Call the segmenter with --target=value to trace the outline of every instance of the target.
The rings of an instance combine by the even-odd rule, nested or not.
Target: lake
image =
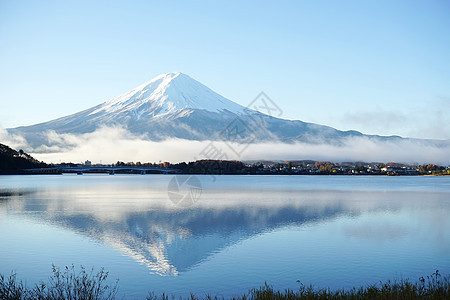
[[[30,286],[50,277],[52,264],[61,267],[72,265],[98,269],[105,266],[111,280],[120,278],[118,299],[144,298],[150,292],[187,296],[191,292],[199,296],[209,294],[227,297],[244,293],[267,282],[277,289],[297,288],[300,282],[323,288],[351,288],[393,279],[408,279],[415,281],[439,269],[442,274],[450,274],[450,177],[314,176],[271,176],[103,175],[0,176],[0,273],[8,275],[13,271]]]

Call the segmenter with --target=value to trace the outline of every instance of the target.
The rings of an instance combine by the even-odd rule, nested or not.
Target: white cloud
[[[375,107],[370,110],[364,110],[348,111],[332,125],[339,128],[355,129],[367,134],[399,135],[403,137],[409,137],[429,139],[450,139],[450,97],[440,97],[424,105],[413,107],[405,107],[404,109],[388,110],[379,107]]]
[[[171,139],[161,142],[151,141],[144,138],[146,137],[133,134],[121,127],[102,127],[94,132],[83,134],[58,134],[53,131],[45,133],[51,146],[44,145],[37,148],[32,151],[32,155],[41,160],[48,162],[60,162],[65,161],[80,162],[88,159],[94,162],[112,163],[118,161],[135,161],[148,162],[169,161],[174,162],[184,160],[192,160],[204,146],[204,142],[191,141],[175,139]]]
[[[388,132],[395,128],[402,128],[403,125],[409,121],[409,117],[402,112],[396,111],[388,111],[378,108],[376,110],[370,111],[360,111],[348,112],[343,115],[342,121],[348,124],[352,127],[357,127],[362,126],[366,127],[371,128],[373,132]]]
[[[16,134],[12,134],[8,133],[6,129],[0,127],[0,143],[4,144],[14,149],[28,149],[30,148],[25,138],[21,136]]]
[[[275,160],[299,160],[303,159],[341,161],[377,161],[386,162],[391,161],[411,163],[429,163],[450,164],[450,142],[444,147],[436,147],[431,144],[415,142],[410,140],[405,140],[398,142],[379,142],[365,137],[361,138],[350,138],[344,141],[340,146],[325,144],[311,144],[301,143],[285,144],[277,142],[251,144],[241,152],[242,146],[235,145],[219,141],[196,141],[180,139],[169,139],[159,142],[147,140],[144,136],[135,135],[120,127],[103,127],[94,132],[83,134],[58,134],[52,131],[46,133],[46,137],[50,145],[43,145],[30,151],[33,156],[40,160],[48,162],[81,162],[89,159],[94,162],[113,163],[117,161],[132,161],[151,162],[168,161],[172,162],[189,161],[204,158],[219,158],[219,154],[204,149],[214,150],[212,147],[225,154],[227,159],[248,160],[258,159]],[[21,144],[26,146],[26,141],[18,135],[10,136],[3,129],[0,133],[3,141],[3,136],[8,138],[5,143],[14,147]],[[233,146],[238,148],[234,148],[239,155],[232,151]]]
[[[291,160],[311,159],[316,160],[345,161],[372,161],[387,162],[392,161],[410,163],[429,163],[450,164],[450,145],[448,142],[446,147],[437,147],[430,144],[423,144],[409,140],[397,142],[379,142],[363,137],[361,138],[349,138],[340,146],[325,144],[307,144],[303,143],[289,144],[260,144],[252,145],[243,155],[245,159],[253,159],[251,158],[265,159],[270,155],[270,159]]]

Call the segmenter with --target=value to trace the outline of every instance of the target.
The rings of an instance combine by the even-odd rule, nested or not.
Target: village
[[[340,162],[342,163],[324,161],[301,160],[303,161],[288,161],[284,163],[262,162],[259,170],[264,173],[282,174],[284,173],[291,174],[314,175],[450,175],[450,166],[441,166],[433,164],[425,164],[421,165],[417,164],[409,164],[390,162],[386,163],[374,162],[369,163],[365,162]]]
[[[182,174],[201,174],[270,175],[386,175],[390,176],[421,175],[450,175],[450,166],[442,166],[434,164],[410,164],[391,162],[386,163],[376,162],[337,162],[308,160],[290,161],[256,161],[202,160],[178,163],[162,162],[153,163],[149,162],[144,163],[140,162],[124,162],[118,161],[113,164],[93,164],[88,160],[81,164],[69,163],[54,164],[53,167],[86,168],[88,172],[94,172],[103,168],[117,168],[114,170],[125,173],[167,173],[166,171]]]

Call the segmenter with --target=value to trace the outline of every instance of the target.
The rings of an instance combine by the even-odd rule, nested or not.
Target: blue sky
[[[354,129],[371,134],[450,139],[450,1],[286,1],[279,3],[264,1],[222,1],[67,1],[1,1],[0,7],[0,126],[5,128],[38,123],[76,112],[106,101],[143,83],[162,73],[178,71],[188,74],[229,99],[245,106],[262,90],[284,110],[283,117],[328,125],[341,129]]]

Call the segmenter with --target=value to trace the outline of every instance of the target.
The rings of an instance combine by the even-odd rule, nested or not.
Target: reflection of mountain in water
[[[142,207],[123,207],[119,209],[120,217],[110,219],[102,217],[97,211],[85,207],[85,202],[78,203],[77,197],[61,193],[52,198],[45,194],[35,193],[12,197],[9,202],[11,207],[52,224],[62,226],[80,234],[99,240],[114,247],[149,268],[152,272],[162,275],[176,275],[180,272],[185,272],[226,247],[235,244],[244,239],[286,226],[300,226],[307,223],[327,220],[343,214],[356,214],[374,209],[395,210],[401,207],[401,201],[395,193],[377,192],[297,191],[293,193],[277,192],[276,197],[270,198],[276,194],[266,193],[262,194],[248,193],[228,193],[227,197],[236,199],[232,204],[223,205],[223,199],[215,198],[199,201],[195,207],[188,209],[181,209],[148,202]],[[410,201],[422,197],[416,193],[407,193],[406,198]],[[107,210],[107,203],[114,204],[118,199],[113,199],[108,202],[103,202],[101,208]],[[4,209],[6,203],[0,203],[0,209]],[[92,202],[96,199],[93,194]]]
[[[77,232],[107,243],[118,249],[139,262],[148,266],[153,272],[163,275],[176,275],[189,269],[198,264],[212,254],[218,252],[225,247],[236,243],[243,239],[287,225],[299,225],[321,219],[332,217],[344,212],[340,207],[331,207],[320,210],[310,211],[307,207],[255,208],[242,207],[235,209],[216,210],[212,209],[201,209],[177,211],[151,211],[129,214],[124,222],[103,222],[87,215],[61,214],[49,216],[49,221],[58,223]]]

